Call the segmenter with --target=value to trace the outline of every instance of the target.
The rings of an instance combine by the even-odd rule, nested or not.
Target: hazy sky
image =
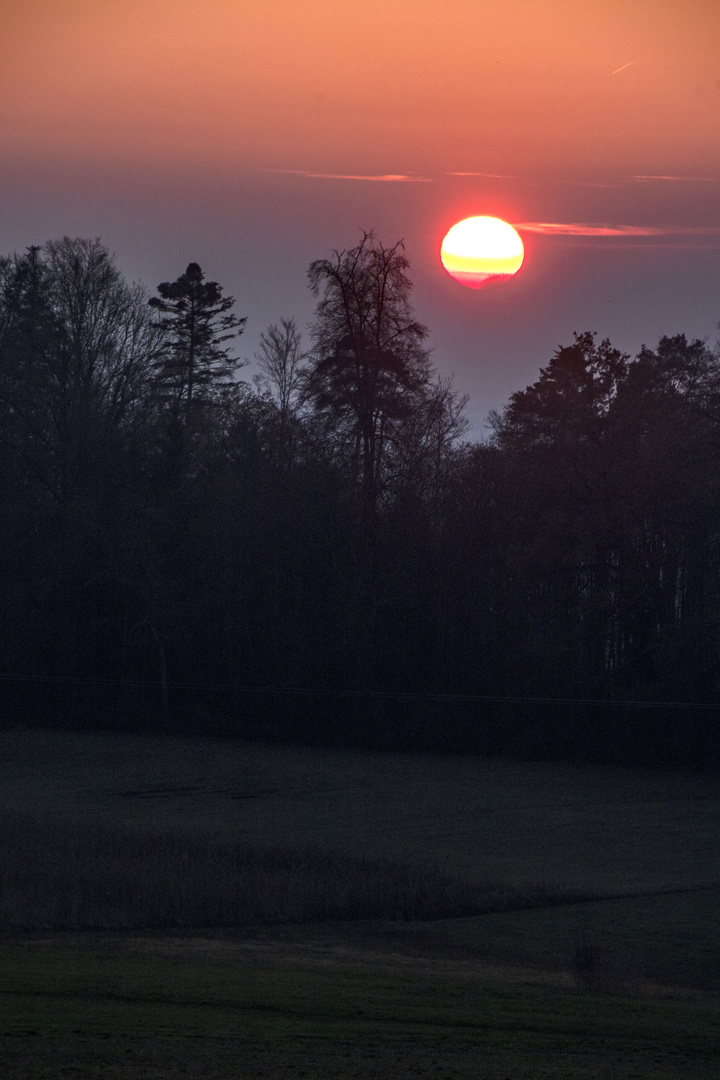
[[[63,235],[99,237],[116,253],[123,273],[150,286],[176,278],[192,260],[234,295],[249,324],[238,351],[250,359],[266,324],[292,314],[304,325],[314,310],[305,275],[309,261],[358,242],[362,229],[374,228],[387,245],[403,237],[412,268],[415,314],[430,327],[436,367],[471,396],[470,412],[480,436],[485,413],[525,386],[573,331],[594,330],[631,352],[663,333],[715,338],[720,312],[720,4],[708,0],[427,0],[0,0],[0,252]],[[474,214],[497,215],[523,228],[526,262],[513,282],[478,292],[461,287],[446,275],[438,260],[441,237],[456,220]]]

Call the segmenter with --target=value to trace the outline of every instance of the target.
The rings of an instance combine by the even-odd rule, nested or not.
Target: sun
[[[523,262],[524,250],[521,238],[512,226],[498,218],[485,216],[475,216],[460,221],[449,230],[442,243],[440,255],[443,266],[454,279],[466,287],[478,289],[490,282],[507,280],[519,270]]]

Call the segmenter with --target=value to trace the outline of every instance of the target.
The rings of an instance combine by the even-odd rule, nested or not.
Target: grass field
[[[5,820],[3,865],[0,869],[0,1076],[16,1078],[95,1077],[428,1077],[707,1078],[720,1076],[720,779],[617,769],[300,749],[211,741],[17,730],[0,734],[0,802]],[[103,881],[104,853],[119,837],[141,837],[145,854],[166,853],[161,876],[182,892],[184,878],[213,877],[205,851],[215,851],[217,866],[229,850],[303,853],[308,880],[330,888],[321,866],[332,866],[333,881],[379,874],[377,892],[443,880],[459,883],[473,897],[495,898],[484,914],[431,920],[368,918],[298,921],[293,912],[308,886],[277,879],[271,888],[290,893],[283,923],[153,929],[43,930],[42,925],[10,925],[24,895],[27,911],[38,910],[41,875],[76,866],[69,879],[82,882],[81,861]],[[82,885],[75,898],[77,919],[89,908]],[[135,863],[128,893],[143,893]],[[36,830],[26,856],[17,844]],[[90,836],[97,847],[84,849],[77,839]]]
[[[311,929],[299,942],[264,939],[81,939],[4,943],[0,950],[3,983],[0,1064],[4,1078],[43,1080],[58,1077],[168,1077],[253,1078],[330,1077],[559,1078],[717,1078],[720,1061],[720,1015],[715,1001],[689,997],[627,997],[577,994],[558,977],[554,984],[535,980],[531,971],[492,969],[460,959],[418,957],[390,951],[376,928],[351,947],[340,929],[315,939]]]

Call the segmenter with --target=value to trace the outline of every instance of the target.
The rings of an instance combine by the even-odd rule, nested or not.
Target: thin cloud
[[[631,179],[641,182],[655,181],[668,182],[714,183],[720,183],[720,178],[716,177],[700,177],[672,175],[634,175]]]
[[[516,176],[505,174],[499,174],[471,171],[451,171],[444,174],[449,176],[464,177],[474,177],[500,179],[517,179]]]
[[[664,234],[665,230],[649,227],[618,225],[614,226],[604,225],[593,225],[581,223],[565,223],[527,222],[514,226],[520,230],[547,235],[612,237],[625,236],[651,236]]]
[[[629,67],[637,62],[633,60],[625,64],[620,67],[609,73],[610,76],[615,75]]]
[[[616,187],[618,183],[599,182],[553,177],[524,176],[517,174],[499,174],[476,171],[449,171],[442,175],[452,177],[470,178],[474,177],[481,178],[511,180],[534,186],[551,185],[557,184],[583,187],[598,188]]]
[[[618,186],[616,181],[610,182],[606,181],[600,182],[585,181],[569,179],[553,179],[546,181],[546,183],[593,188],[614,188]]]
[[[720,227],[703,226],[695,227],[672,226],[666,227],[635,226],[627,225],[599,225],[580,223],[527,222],[514,225],[518,230],[546,235],[595,237],[632,237],[681,236],[720,236]]]
[[[284,169],[263,170],[272,173],[294,175],[309,178],[313,178],[337,180],[365,181],[378,182],[431,182],[430,178],[405,174],[387,174],[377,175],[355,174],[339,174],[319,173],[302,170]]]

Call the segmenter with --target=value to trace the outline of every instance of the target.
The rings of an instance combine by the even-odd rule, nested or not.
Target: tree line
[[[358,245],[311,263],[307,280],[317,303],[307,342],[293,319],[282,318],[261,335],[255,381],[246,381],[236,349],[247,318],[235,314],[235,301],[195,263],[152,295],[125,281],[101,242],[66,238],[0,258],[0,693],[5,721],[290,739],[317,743],[689,765],[718,761],[720,668],[720,354],[703,341],[669,336],[632,358],[587,331],[549,357],[536,382],[513,395],[482,443],[468,441],[463,399],[431,364],[427,329],[414,317],[407,255],[367,232]]]

